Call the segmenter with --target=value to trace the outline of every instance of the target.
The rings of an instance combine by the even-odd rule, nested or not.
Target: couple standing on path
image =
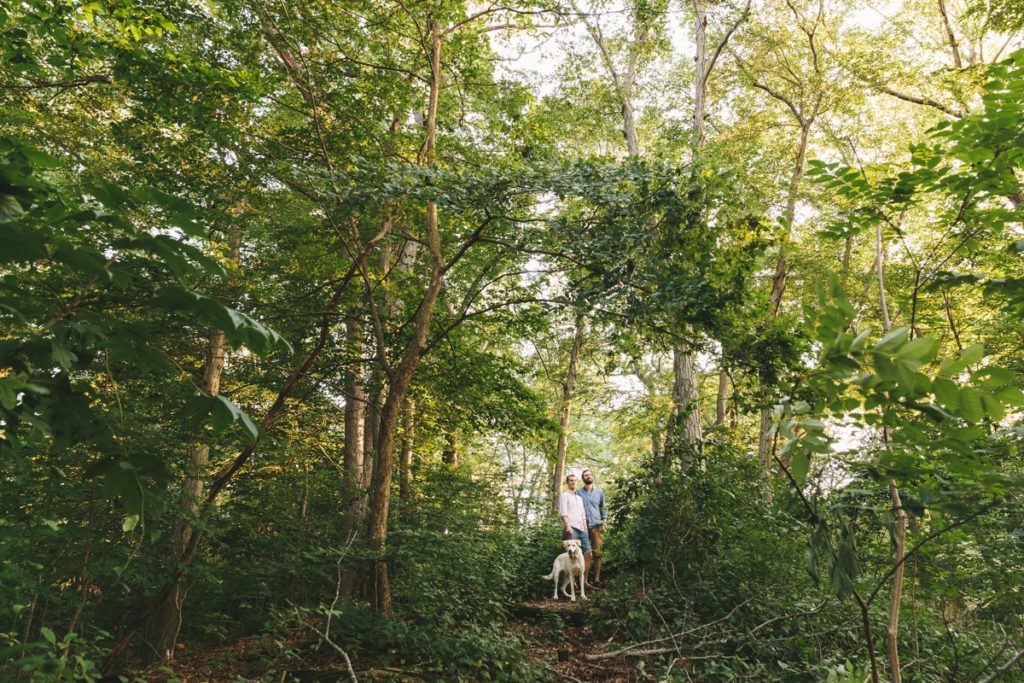
[[[595,485],[593,475],[589,469],[585,469],[581,474],[584,486],[578,490],[576,476],[570,473],[566,478],[567,490],[562,493],[559,499],[559,516],[564,528],[563,540],[579,540],[584,554],[585,570],[583,580],[588,588],[601,588],[601,560],[603,545],[603,537],[607,524],[607,511],[603,491]],[[592,565],[594,570],[593,583],[589,578]]]

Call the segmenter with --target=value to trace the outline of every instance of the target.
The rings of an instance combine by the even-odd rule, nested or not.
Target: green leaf
[[[960,391],[957,385],[951,380],[944,378],[936,378],[933,382],[932,389],[938,402],[950,412],[955,413],[959,406],[959,395]]]
[[[243,426],[253,439],[259,438],[260,432],[260,427],[244,412],[240,411],[239,416]]]
[[[934,358],[938,350],[939,345],[937,340],[926,337],[920,337],[910,341],[900,348],[896,355],[899,358],[911,359],[923,364],[928,362]]]
[[[960,416],[971,423],[976,423],[982,420],[985,416],[985,411],[982,402],[982,395],[980,391],[972,387],[965,387],[960,390],[960,403],[959,412]]]
[[[1017,407],[1024,407],[1024,391],[1017,387],[1013,386],[1008,386],[1000,389],[996,392],[996,396],[1006,405]]]
[[[963,350],[958,359],[953,360],[951,359],[944,360],[940,365],[939,374],[943,376],[950,376],[957,375],[964,371],[970,365],[974,365],[981,361],[984,355],[984,346],[981,344],[975,344]]]
[[[989,390],[996,390],[1005,386],[1014,384],[1016,381],[1016,377],[1013,372],[1001,368],[993,367],[988,367],[972,373],[971,378],[975,383]]]
[[[132,531],[138,524],[140,520],[140,514],[132,514],[125,517],[122,523],[122,530],[127,533]]]
[[[40,634],[46,641],[52,645],[55,645],[57,641],[56,637],[53,631],[48,627],[44,626],[40,628]]]
[[[0,264],[43,260],[48,257],[47,243],[48,239],[45,232],[15,223],[0,223]],[[0,216],[3,216],[3,207],[0,205]]]
[[[16,389],[20,383],[11,378],[0,378],[0,407],[7,410],[13,410],[17,401],[17,396]]]
[[[852,353],[857,353],[862,351],[869,337],[872,332],[872,328],[867,328],[859,333],[852,342],[849,352]]]
[[[994,396],[988,393],[981,393],[982,402],[986,416],[993,421],[1000,421],[1005,415],[1005,411],[1001,402]]]
[[[984,356],[984,345],[980,343],[968,347],[963,350],[960,355],[960,360],[967,365],[974,365],[981,361]]]
[[[237,420],[241,412],[235,404],[225,397],[218,395],[213,399],[212,422],[213,427],[217,432],[222,431]]]
[[[894,352],[905,343],[910,331],[909,327],[904,326],[892,330],[876,343],[873,348],[876,352],[889,354]]]
[[[790,472],[797,485],[803,486],[806,480],[809,470],[809,456],[804,450],[800,450],[794,453],[790,468]]]
[[[51,346],[51,355],[53,360],[59,365],[65,369],[70,369],[79,357],[68,349],[57,342],[53,342]]]

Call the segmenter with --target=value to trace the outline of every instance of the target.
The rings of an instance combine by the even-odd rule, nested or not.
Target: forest
[[[0,15],[0,680],[121,682],[504,681],[1024,682],[1024,3],[1013,0],[3,0]],[[559,556],[570,566],[585,555],[586,599],[558,593]]]

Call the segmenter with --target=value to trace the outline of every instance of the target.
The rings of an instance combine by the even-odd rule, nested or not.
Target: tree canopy
[[[663,680],[892,681],[1024,680],[1024,573],[1022,319],[1024,312],[1024,15],[1014,1],[913,0],[866,5],[840,0],[527,0],[507,4],[456,0],[308,0],[25,0],[0,6],[0,678],[15,680]],[[557,500],[566,476],[591,469],[608,500],[607,547],[587,560],[602,584],[585,606],[555,604],[542,577],[561,548]]]

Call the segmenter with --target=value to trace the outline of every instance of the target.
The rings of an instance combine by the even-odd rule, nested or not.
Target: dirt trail
[[[508,625],[535,645],[525,654],[527,659],[547,669],[553,677],[563,681],[614,683],[627,683],[652,680],[643,675],[642,671],[619,660],[593,662],[585,660],[581,655],[598,653],[607,650],[612,644],[596,636],[591,626],[596,615],[595,603],[600,603],[602,593],[593,594],[585,601],[578,599],[575,603],[566,598],[555,601],[550,596],[521,603]]]

